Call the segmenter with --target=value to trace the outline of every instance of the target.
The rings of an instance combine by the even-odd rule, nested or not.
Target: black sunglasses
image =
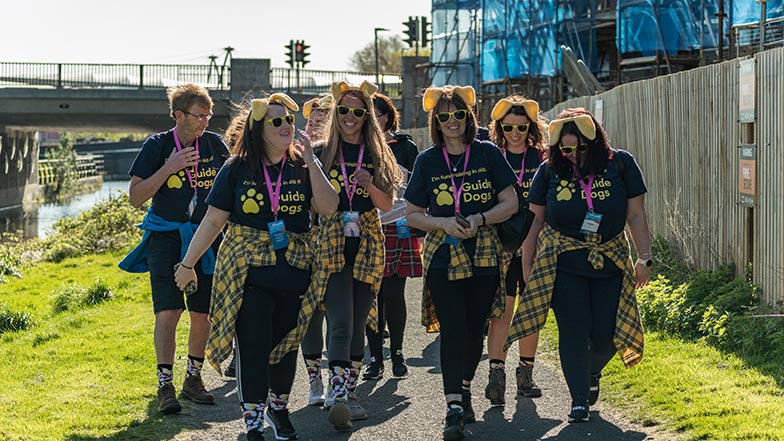
[[[576,148],[579,152],[585,152],[588,148],[587,144],[581,144],[578,146],[566,146],[562,145],[559,147],[562,152],[566,154],[570,154],[574,152]]]
[[[340,115],[346,115],[353,111],[354,116],[358,118],[362,118],[367,114],[367,109],[363,108],[355,108],[343,105],[338,105],[337,110]]]
[[[278,117],[270,119],[264,122],[265,125],[270,124],[276,128],[280,127],[284,120],[288,125],[293,126],[295,119],[295,114],[289,114],[284,117]]]
[[[467,111],[465,109],[461,109],[451,112],[440,112],[436,114],[436,116],[439,122],[444,123],[448,122],[451,116],[453,116],[455,120],[459,121],[465,119],[467,115]]]

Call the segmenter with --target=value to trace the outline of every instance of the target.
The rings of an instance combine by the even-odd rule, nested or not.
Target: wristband
[[[189,270],[193,270],[193,267],[189,267],[184,264],[183,262],[180,262],[180,266]]]
[[[482,219],[482,226],[488,225],[487,224],[486,218],[483,212],[481,212],[479,213]]]

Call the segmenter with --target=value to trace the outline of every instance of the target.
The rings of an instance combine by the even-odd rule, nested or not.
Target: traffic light
[[[285,46],[283,46],[287,49],[286,56],[287,57],[286,62],[291,68],[295,68],[295,44],[294,40],[290,40],[289,44]]]
[[[303,68],[310,61],[306,59],[310,55],[307,51],[310,46],[305,44],[303,40],[298,40],[295,44],[295,60],[300,63]]]
[[[422,16],[420,18],[421,34],[420,32],[421,40],[421,47],[427,47],[430,40],[429,37],[430,29],[430,24],[427,19],[427,17]]]
[[[404,40],[408,43],[410,47],[414,47],[417,43],[418,39],[418,19],[410,16],[407,22],[402,22],[406,28],[404,32],[406,36]]]

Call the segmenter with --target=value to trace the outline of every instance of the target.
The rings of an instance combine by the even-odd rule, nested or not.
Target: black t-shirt
[[[238,157],[228,162],[219,172],[212,189],[207,199],[207,203],[219,209],[230,212],[230,221],[236,223],[262,230],[268,231],[268,223],[275,220],[272,211],[271,197],[265,182],[263,171],[259,169],[254,173],[247,162]],[[309,231],[312,192],[307,173],[296,163],[288,159],[283,169],[279,207],[277,220],[284,220],[287,232],[302,233]],[[277,191],[277,181],[281,163],[266,167],[274,191]]]
[[[200,223],[206,212],[207,208],[206,199],[213,184],[213,180],[224,163],[229,156],[228,150],[222,138],[213,132],[206,132],[198,139],[199,149],[198,176],[196,176],[197,196],[197,203],[190,219],[192,223]],[[188,220],[188,208],[195,193],[184,168],[168,177],[166,181],[155,194],[152,199],[152,209],[154,213],[166,220],[177,222],[184,222]],[[163,166],[171,153],[176,147],[172,129],[152,136],[145,141],[128,174],[144,179],[149,178]]]
[[[406,168],[410,173],[413,169],[414,163],[419,153],[417,146],[409,135],[401,132],[396,132],[392,140],[388,141],[388,144],[396,158],[397,163]]]
[[[533,177],[537,170],[541,162],[541,155],[540,151],[532,148],[528,148],[525,153],[525,155],[516,153],[506,150],[505,155],[507,161],[513,169],[516,177],[520,177],[520,173],[524,167],[524,169],[521,186],[523,197],[527,198]],[[523,166],[523,160],[525,160],[525,164]]]
[[[463,174],[464,158],[460,155],[449,155],[450,163],[457,167],[457,172],[452,173],[452,168],[447,165],[443,156],[442,148],[433,146],[422,152],[417,158],[405,195],[407,201],[419,207],[426,208],[432,217],[451,217],[455,215],[454,193],[450,176],[454,175],[455,185],[460,186],[462,181],[462,192],[460,196],[460,213],[466,216],[489,210],[498,203],[497,193],[516,183],[516,177],[499,148],[489,141],[474,141],[471,146],[466,172]],[[444,244],[439,249],[431,264],[431,268],[443,269],[448,267],[449,257],[449,246]],[[472,260],[475,251],[476,240],[472,238],[461,241]]]
[[[339,194],[340,201],[338,207],[338,211],[356,211],[361,213],[374,209],[375,207],[370,197],[369,192],[357,183],[355,193],[353,197],[351,206],[349,203],[345,182],[339,159],[339,152],[336,153],[334,162],[331,169],[326,172],[328,180]],[[356,170],[358,156],[359,156],[360,145],[343,142],[342,147],[346,171],[350,183],[349,186],[353,186],[355,179],[354,175]],[[372,154],[369,148],[365,147],[361,167],[367,171],[374,176],[374,167],[372,159]],[[323,150],[319,152],[319,156],[323,156]]]

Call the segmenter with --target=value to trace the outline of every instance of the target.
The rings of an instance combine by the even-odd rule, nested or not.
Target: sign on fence
[[[740,199],[739,204],[743,206],[754,207],[756,198],[756,146],[752,144],[741,144],[739,147],[740,154],[739,163],[739,185]]]
[[[738,65],[739,73],[739,98],[738,102],[739,118],[739,123],[754,123],[756,115],[755,108],[755,59],[741,60]]]

